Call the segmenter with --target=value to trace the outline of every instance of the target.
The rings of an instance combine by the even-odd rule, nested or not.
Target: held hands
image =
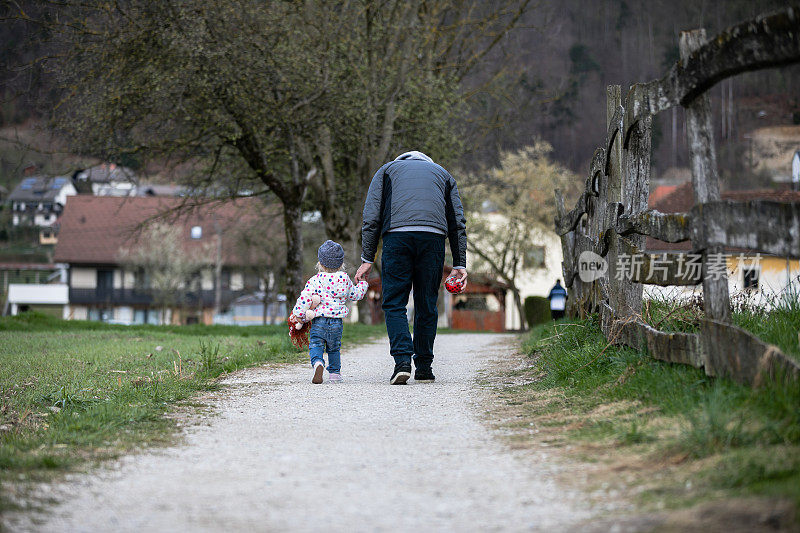
[[[356,273],[355,278],[356,283],[363,281],[367,281],[367,277],[368,277],[372,267],[372,263],[365,263],[367,262],[361,264]]]

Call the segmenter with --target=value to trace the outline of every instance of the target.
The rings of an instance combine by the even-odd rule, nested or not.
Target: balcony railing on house
[[[96,305],[101,304],[112,306],[150,306],[155,304],[156,299],[153,291],[148,289],[133,289],[69,288],[69,300],[70,304]],[[198,291],[187,291],[174,305],[199,305],[201,298],[203,307],[213,307],[215,300],[215,290],[202,290],[198,295]],[[230,302],[246,293],[245,291],[221,290],[221,303],[223,307],[227,306]]]

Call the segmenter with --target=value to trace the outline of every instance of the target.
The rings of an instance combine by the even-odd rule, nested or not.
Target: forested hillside
[[[503,36],[500,43],[461,84],[471,112],[452,125],[464,134],[463,154],[453,163],[475,168],[496,163],[500,151],[530,144],[534,136],[540,136],[555,146],[554,158],[582,175],[605,130],[604,88],[608,84],[628,85],[663,75],[677,59],[677,38],[682,29],[706,27],[711,35],[728,26],[762,12],[786,6],[789,2],[778,0],[659,0],[546,0],[531,3],[515,29]],[[800,67],[791,67],[743,75],[720,84],[712,92],[721,167],[726,187],[757,180],[747,133],[763,126],[800,124]],[[0,112],[4,137],[11,136],[9,126],[29,124],[32,119],[43,125],[65,89],[58,86],[58,73],[47,58],[60,53],[58,40],[46,40],[47,28],[8,19],[0,27],[0,61],[3,102]],[[663,176],[670,167],[686,166],[682,111],[659,116],[654,125],[655,177]],[[47,161],[49,156],[20,151],[5,143],[0,151],[0,183],[13,182],[19,166],[31,160]],[[20,2],[26,14],[35,14],[44,2]],[[17,3],[3,2],[5,15],[14,14]]]
[[[792,2],[777,0],[656,0],[549,0],[529,12],[524,28],[508,36],[502,60],[508,62],[508,76],[519,75],[509,91],[491,100],[498,124],[486,145],[476,146],[478,160],[492,157],[497,146],[516,146],[538,133],[554,145],[556,157],[582,175],[588,168],[588,159],[605,134],[605,85],[612,84],[628,85],[663,76],[678,58],[678,38],[681,30],[705,27],[711,36],[731,25],[761,13],[787,6]],[[749,171],[743,154],[750,148],[744,136],[752,129],[771,125],[800,123],[800,68],[796,66],[746,74],[723,82],[711,91],[723,178],[728,182],[744,179]],[[671,167],[687,165],[682,110],[658,117],[654,124],[655,177]]]

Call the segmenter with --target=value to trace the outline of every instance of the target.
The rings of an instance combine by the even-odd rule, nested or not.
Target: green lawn
[[[610,454],[637,456],[641,464],[656,465],[671,463],[679,464],[671,478],[660,471],[665,477],[661,487],[641,491],[642,499],[673,505],[691,504],[715,494],[780,496],[790,498],[800,507],[800,384],[782,385],[772,383],[755,389],[724,379],[709,378],[701,369],[661,362],[633,349],[610,346],[601,333],[597,318],[583,321],[570,320],[539,326],[532,331],[523,348],[532,356],[529,373],[538,377],[534,382],[517,389],[513,394],[532,401],[544,398],[545,406],[526,416],[536,419],[546,413],[569,413],[549,422],[564,428],[568,438],[613,450]],[[751,315],[735,315],[736,323],[762,334],[763,339],[796,354],[797,332],[800,326],[795,310],[783,310],[761,317],[769,323],[762,324]],[[645,486],[657,475],[650,471],[650,479],[638,480]]]
[[[108,458],[135,447],[169,441],[173,435],[174,423],[163,416],[170,407],[199,391],[213,388],[219,374],[263,362],[295,362],[306,358],[306,352],[294,348],[289,342],[286,326],[229,327],[225,326],[115,326],[95,322],[63,321],[35,314],[0,319],[0,481],[16,478],[39,478],[51,471],[79,466],[89,461]],[[372,338],[383,331],[382,327],[347,324],[344,331],[344,344]]]

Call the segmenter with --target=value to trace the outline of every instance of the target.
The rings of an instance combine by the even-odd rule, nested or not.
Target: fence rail
[[[554,225],[562,241],[564,279],[571,292],[569,308],[570,315],[600,314],[603,333],[610,342],[648,349],[656,359],[703,368],[709,376],[728,376],[741,382],[757,385],[768,377],[800,380],[800,365],[778,349],[730,323],[731,316],[727,274],[710,276],[711,258],[720,257],[727,247],[800,259],[800,204],[759,201],[737,202],[721,201],[708,90],[723,79],[744,72],[800,62],[800,7],[794,6],[734,26],[709,40],[702,29],[682,33],[679,46],[681,59],[660,79],[632,86],[624,98],[620,86],[607,87],[607,132],[605,142],[594,152],[584,190],[572,210],[566,211],[561,191],[555,190],[558,213]],[[662,213],[648,209],[651,148],[652,116],[676,106],[684,107],[695,205],[688,213]],[[705,316],[697,333],[662,332],[641,320],[644,282],[662,285],[702,285]],[[635,273],[627,279],[609,270],[609,275],[584,282],[577,273],[587,251],[603,258],[610,270],[630,255],[642,257]],[[644,254],[646,236],[667,242],[691,242],[692,253],[701,260],[690,276],[684,267],[687,253]]]

